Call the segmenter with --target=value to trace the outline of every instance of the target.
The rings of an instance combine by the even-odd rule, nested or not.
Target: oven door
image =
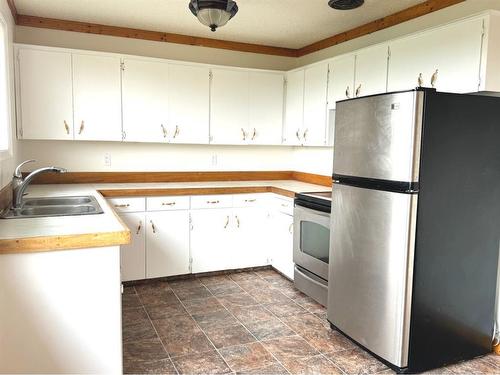
[[[329,246],[330,236],[330,214],[297,205],[295,205],[294,212],[294,226],[293,257],[294,263],[322,278],[328,281]]]

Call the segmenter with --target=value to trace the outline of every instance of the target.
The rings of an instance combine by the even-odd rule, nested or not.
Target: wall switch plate
[[[111,167],[111,154],[109,153],[105,153],[104,156],[104,165],[107,167]]]

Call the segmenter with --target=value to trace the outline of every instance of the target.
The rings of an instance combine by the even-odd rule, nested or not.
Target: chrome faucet
[[[37,161],[35,160],[27,160],[18,165],[15,170],[12,181],[13,196],[12,207],[14,209],[20,209],[23,204],[23,197],[27,188],[32,181],[35,177],[42,173],[49,172],[64,173],[68,171],[66,169],[52,166],[38,169],[32,172],[23,180],[21,171],[21,167],[28,163]]]

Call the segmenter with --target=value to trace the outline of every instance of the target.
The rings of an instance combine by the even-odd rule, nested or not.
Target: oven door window
[[[303,253],[315,258],[327,264],[329,261],[329,252],[330,230],[327,228],[317,223],[310,221],[300,221],[300,249]]]

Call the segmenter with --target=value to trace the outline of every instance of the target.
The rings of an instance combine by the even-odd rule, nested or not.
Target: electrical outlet
[[[107,167],[111,167],[111,154],[109,153],[105,153],[104,156],[104,165]]]
[[[211,160],[211,165],[213,166],[217,166],[218,162],[218,159],[217,154],[213,154]]]

